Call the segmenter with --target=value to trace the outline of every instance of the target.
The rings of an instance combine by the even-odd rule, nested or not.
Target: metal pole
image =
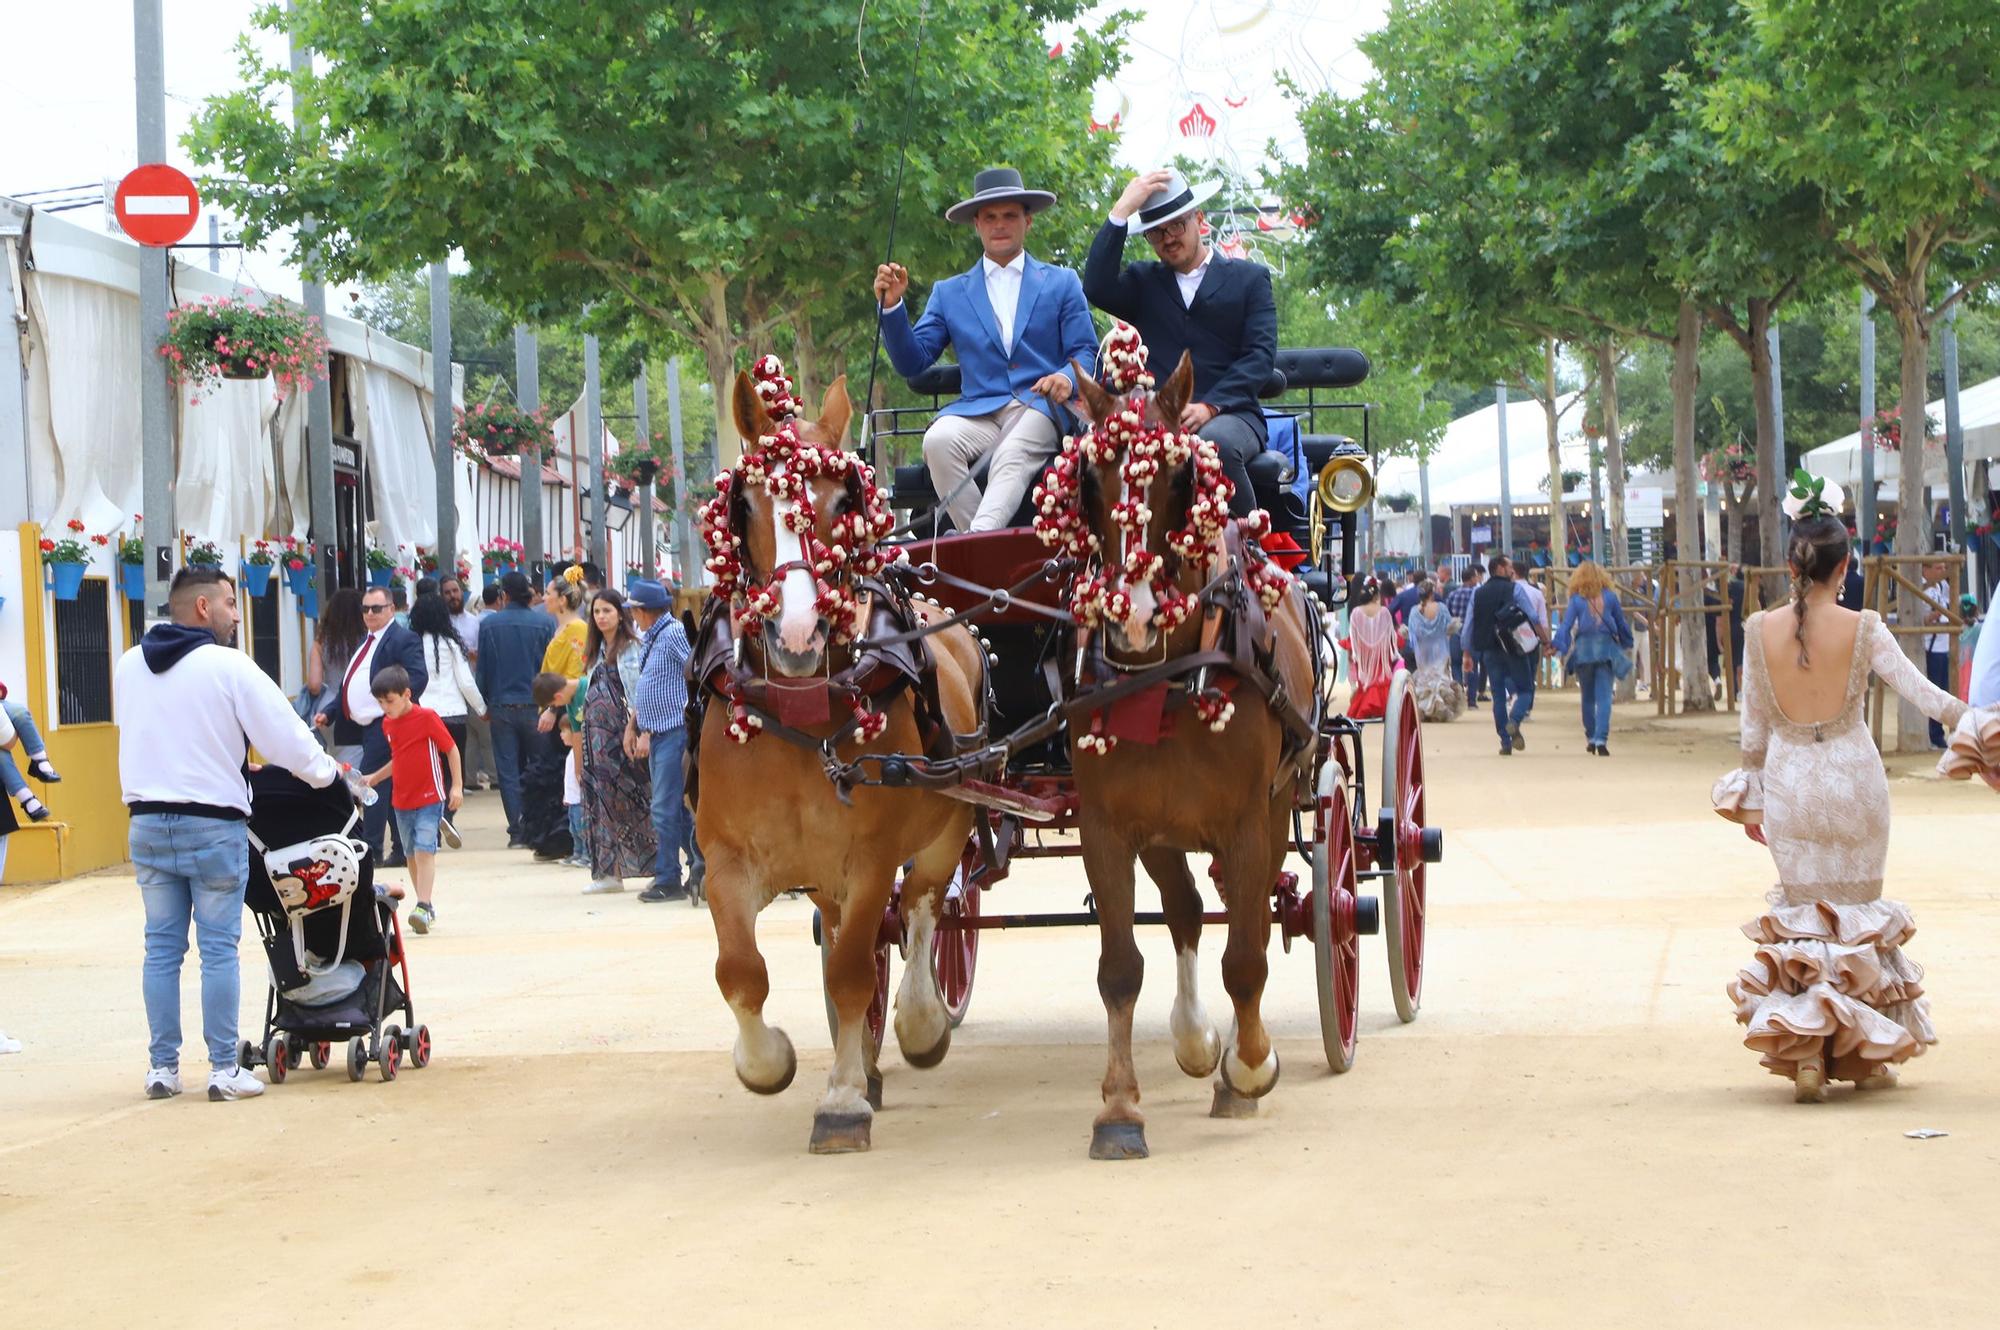
[[[220,227],[218,215],[211,211],[208,217],[208,268],[211,273],[219,273],[220,261],[219,253],[220,247]]]
[[[1604,496],[1602,470],[1602,453],[1600,448],[1587,440],[1590,492],[1590,547],[1592,560],[1601,565],[1605,563],[1605,525],[1603,519]]]
[[[447,263],[441,260],[431,264],[429,274],[436,512],[436,555],[440,579],[453,573],[457,568],[455,468],[456,462],[452,440],[454,421],[452,394],[453,383],[451,349],[450,280]]]
[[[1967,534],[1964,471],[1964,437],[1960,408],[1958,346],[1955,327],[1960,305],[1954,304],[1948,312],[1941,339],[1944,365],[1946,454],[1951,549],[1962,551],[1966,548]]]
[[[673,501],[670,512],[672,527],[672,543],[675,565],[683,588],[702,584],[692,552],[691,530],[689,525],[681,400],[681,371],[679,357],[672,357],[667,361],[667,377]]]
[[[585,378],[585,426],[588,436],[589,491],[591,499],[590,530],[584,558],[596,563],[601,571],[609,565],[606,523],[607,501],[604,462],[604,432],[601,397],[599,340],[594,334],[584,336]]]
[[[639,537],[642,548],[640,564],[647,579],[658,579],[654,533],[654,485],[649,481],[635,489],[635,502],[639,509]],[[639,447],[645,455],[651,456],[652,438],[650,422],[647,366],[642,359],[633,387]]]
[[[521,537],[527,563],[524,570],[532,583],[540,574],[546,551],[543,528],[542,461],[538,451],[530,450],[519,454],[521,506],[522,504]],[[514,330],[517,380],[517,403],[524,411],[533,412],[540,407],[537,336],[525,325],[516,325]]]
[[[1419,474],[1421,535],[1419,548],[1424,569],[1429,570],[1435,564],[1434,555],[1428,462],[1428,453],[1419,455]]]
[[[1859,441],[1860,463],[1860,494],[1857,501],[1858,535],[1863,554],[1872,553],[1872,543],[1876,520],[1876,474],[1872,422],[1875,416],[1875,330],[1871,316],[1876,302],[1872,292],[1864,288],[1862,292],[1859,341],[1860,355],[1860,432]]]
[[[308,488],[310,505],[310,538],[319,550],[319,582],[322,603],[339,584],[341,554],[336,512],[333,450],[329,352],[327,361],[308,385],[306,424]],[[308,316],[324,323],[326,304],[324,285],[309,278],[317,253],[310,245],[306,250],[308,279],[302,283],[301,304]],[[295,87],[312,74],[311,52],[296,38],[296,6],[288,0],[287,12],[295,22],[290,42],[290,64]],[[293,97],[294,127],[303,136],[306,122],[300,97]],[[312,218],[306,218],[299,229],[302,236],[310,236],[317,228]],[[359,549],[346,551],[349,569],[358,569]]]
[[[175,402],[166,362],[157,350],[166,335],[171,300],[168,249],[144,245],[140,249],[140,334],[139,359],[142,451],[142,525],[153,555],[146,563],[148,619],[165,619],[169,585],[178,561],[177,520],[174,503],[174,462]],[[164,162],[167,152],[165,106],[162,0],[133,0],[137,147],[141,163]]]
[[[1508,432],[1508,402],[1506,385],[1500,382],[1496,387],[1500,468],[1500,551],[1511,558],[1513,553],[1513,514],[1511,501]],[[1560,484],[1560,476],[1554,482]]]
[[[1773,506],[1777,514],[1778,530],[1773,538],[1763,538],[1764,551],[1781,551],[1789,548],[1789,523],[1783,511],[1782,500],[1787,491],[1784,461],[1786,453],[1781,341],[1779,326],[1774,318],[1767,328],[1767,342],[1770,366],[1769,376],[1774,434],[1773,454],[1768,463],[1769,474],[1759,476],[1759,484],[1774,487],[1780,501]],[[1774,557],[1767,552],[1762,560],[1767,564],[1774,562]]]

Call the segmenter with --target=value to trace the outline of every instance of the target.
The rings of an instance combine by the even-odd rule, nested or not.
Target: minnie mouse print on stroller
[[[308,1057],[316,1070],[331,1064],[333,1045],[344,1042],[349,1080],[361,1081],[372,1061],[384,1082],[393,1080],[404,1062],[421,1069],[431,1060],[431,1036],[414,1016],[407,965],[394,900],[374,887],[372,853],[352,833],[362,814],[345,783],[316,790],[275,766],[251,773],[250,848],[246,903],[257,922],[272,974],[261,1046],[244,1039],[238,1053],[242,1067],[266,1066],[271,1084],[280,1084]],[[402,1024],[387,1020],[400,1011]]]

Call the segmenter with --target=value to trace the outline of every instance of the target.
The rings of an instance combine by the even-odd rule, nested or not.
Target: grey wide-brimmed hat
[[[990,203],[1019,200],[1031,215],[1056,203],[1056,196],[1049,191],[1024,189],[1022,175],[1017,169],[1001,167],[982,170],[975,175],[973,195],[947,209],[944,214],[945,220],[955,223],[970,223],[980,207]]]
[[[1173,220],[1196,208],[1220,191],[1222,182],[1212,181],[1191,188],[1177,171],[1171,173],[1168,182],[1150,196],[1128,223],[1130,233],[1138,234]]]

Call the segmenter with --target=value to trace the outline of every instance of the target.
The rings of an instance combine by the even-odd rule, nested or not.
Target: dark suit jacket
[[[1083,290],[1093,305],[1133,325],[1149,349],[1149,365],[1158,383],[1164,383],[1185,350],[1193,358],[1194,398],[1219,412],[1240,415],[1262,439],[1269,435],[1256,395],[1273,368],[1277,346],[1277,323],[1269,271],[1260,264],[1213,254],[1192,305],[1184,305],[1171,267],[1154,260],[1121,265],[1129,228],[1106,220],[1093,242],[1083,274]]]
[[[1483,653],[1500,650],[1495,617],[1500,607],[1516,600],[1515,582],[1508,578],[1492,576],[1476,590],[1469,612],[1469,620],[1462,634],[1463,649],[1477,657]]]
[[[370,682],[389,665],[401,665],[410,676],[413,697],[420,698],[428,683],[428,675],[420,638],[409,629],[393,622],[382,633],[369,665]],[[334,719],[335,741],[347,743],[359,742],[359,727],[348,718],[346,710],[346,690],[339,681],[335,681]]]

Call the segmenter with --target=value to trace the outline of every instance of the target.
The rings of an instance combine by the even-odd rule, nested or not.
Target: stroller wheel
[[[265,1045],[264,1056],[270,1081],[274,1085],[284,1083],[290,1069],[296,1065],[295,1052],[290,1046],[286,1034],[279,1032],[270,1036]]]
[[[377,1058],[381,1079],[385,1082],[394,1080],[400,1068],[402,1052],[401,1031],[399,1025],[389,1024],[383,1027],[380,1033]]]
[[[309,1055],[312,1066],[317,1070],[325,1070],[331,1061],[331,1047],[329,1042],[323,1041],[317,1041],[310,1045]]]
[[[364,1040],[358,1037],[350,1041],[347,1052],[347,1071],[350,1081],[360,1082],[364,1077],[369,1059]]]
[[[257,1064],[258,1052],[255,1045],[246,1039],[239,1042],[238,1061],[240,1067],[246,1070],[253,1069]]]
[[[412,1068],[421,1069],[429,1065],[431,1054],[431,1037],[426,1025],[419,1024],[405,1037],[409,1042],[409,1060]]]

